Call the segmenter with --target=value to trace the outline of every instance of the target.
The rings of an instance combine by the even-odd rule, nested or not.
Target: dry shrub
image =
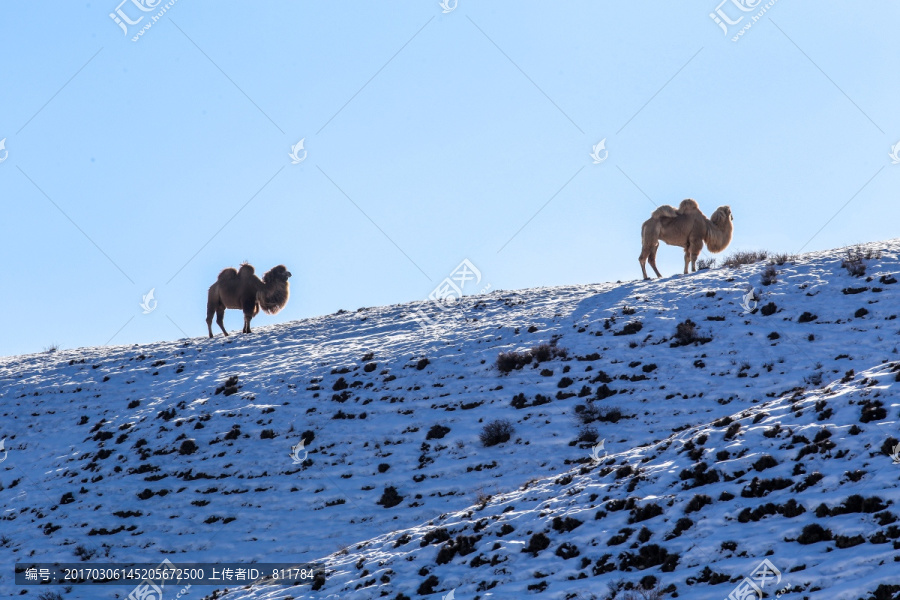
[[[739,268],[743,265],[752,264],[765,260],[768,256],[768,252],[764,250],[758,251],[738,251],[731,254],[723,260],[723,266],[733,268]]]

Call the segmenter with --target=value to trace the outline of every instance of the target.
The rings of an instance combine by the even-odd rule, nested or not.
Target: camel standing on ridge
[[[279,265],[266,272],[261,280],[256,276],[254,267],[244,262],[238,270],[230,267],[221,271],[215,283],[209,288],[206,320],[209,332],[209,338],[213,338],[212,325],[213,314],[216,314],[216,322],[226,337],[229,335],[224,327],[224,313],[226,309],[242,309],[244,314],[244,322],[243,333],[251,333],[250,320],[259,313],[260,308],[268,314],[277,314],[286,304],[289,298],[289,279],[291,274],[284,265]]]
[[[684,274],[688,273],[689,262],[693,271],[696,272],[696,262],[705,242],[710,252],[717,253],[725,249],[731,242],[733,231],[733,217],[729,206],[722,206],[716,209],[711,218],[707,218],[700,210],[697,202],[692,199],[684,199],[678,209],[668,205],[659,206],[642,225],[642,250],[639,257],[644,279],[649,279],[646,269],[647,259],[658,277],[662,277],[656,265],[656,255],[660,240],[672,245],[684,248],[685,267]]]

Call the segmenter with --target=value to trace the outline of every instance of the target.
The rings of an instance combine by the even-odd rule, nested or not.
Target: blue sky
[[[0,118],[0,203],[0,248],[8,266],[0,310],[6,319],[0,355],[37,352],[54,343],[64,348],[205,336],[206,290],[220,269],[248,260],[261,272],[283,262],[293,272],[291,302],[278,316],[259,315],[255,326],[364,307],[423,299],[465,258],[474,263],[494,290],[637,279],[641,224],[655,205],[695,197],[708,215],[722,203],[732,206],[736,230],[731,249],[812,250],[897,237],[899,170],[888,155],[900,138],[897,21],[900,5],[886,0],[851,9],[841,2],[774,3],[736,43],[730,38],[767,4],[733,0],[717,6],[733,22],[728,36],[709,18],[717,2],[646,4],[627,2],[476,2],[461,0],[446,14],[437,1],[408,3],[290,2],[261,9],[249,3],[177,1],[135,42],[130,39],[166,2],[145,13],[129,0],[118,7],[133,22],[126,35],[110,17],[117,3],[6,3],[1,7]],[[663,246],[658,263],[665,276],[681,271],[681,250]],[[609,158],[595,165],[589,152],[603,138]],[[288,152],[303,138],[306,160],[293,165]],[[144,315],[139,302],[153,288],[157,309]],[[240,329],[240,312],[227,312],[226,327]]]

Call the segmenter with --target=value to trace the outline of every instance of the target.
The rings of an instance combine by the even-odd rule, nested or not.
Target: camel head
[[[723,250],[730,244],[733,233],[733,216],[729,205],[725,205],[716,209],[710,219],[711,226],[708,228],[706,242],[708,247],[711,252],[719,252]]]
[[[263,281],[266,285],[272,282],[282,281],[287,282],[292,274],[288,271],[284,265],[279,265],[274,267],[264,274]]]
[[[719,225],[729,222],[733,221],[733,215],[729,205],[725,205],[718,208],[713,214],[710,220]]]

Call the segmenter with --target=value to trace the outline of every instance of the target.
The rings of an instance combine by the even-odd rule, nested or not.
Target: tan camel
[[[731,242],[733,231],[733,217],[729,205],[718,207],[709,220],[701,211],[697,202],[691,199],[684,199],[678,209],[668,205],[661,206],[652,213],[651,218],[644,222],[642,228],[642,250],[639,258],[644,279],[649,279],[646,269],[647,259],[658,277],[662,277],[656,265],[656,255],[660,239],[670,245],[683,247],[685,261],[684,274],[688,274],[688,264],[691,264],[692,271],[696,271],[696,262],[705,242],[710,252],[717,253],[725,249]]]
[[[291,274],[284,265],[279,265],[266,272],[261,280],[256,276],[254,267],[244,262],[238,270],[230,267],[221,271],[216,282],[209,289],[206,321],[209,329],[209,337],[213,338],[212,325],[213,314],[216,314],[216,321],[226,337],[228,334],[224,327],[224,313],[226,309],[242,309],[244,314],[244,322],[243,333],[251,333],[250,320],[259,313],[260,308],[268,314],[276,314],[285,306],[289,298],[289,279]]]

